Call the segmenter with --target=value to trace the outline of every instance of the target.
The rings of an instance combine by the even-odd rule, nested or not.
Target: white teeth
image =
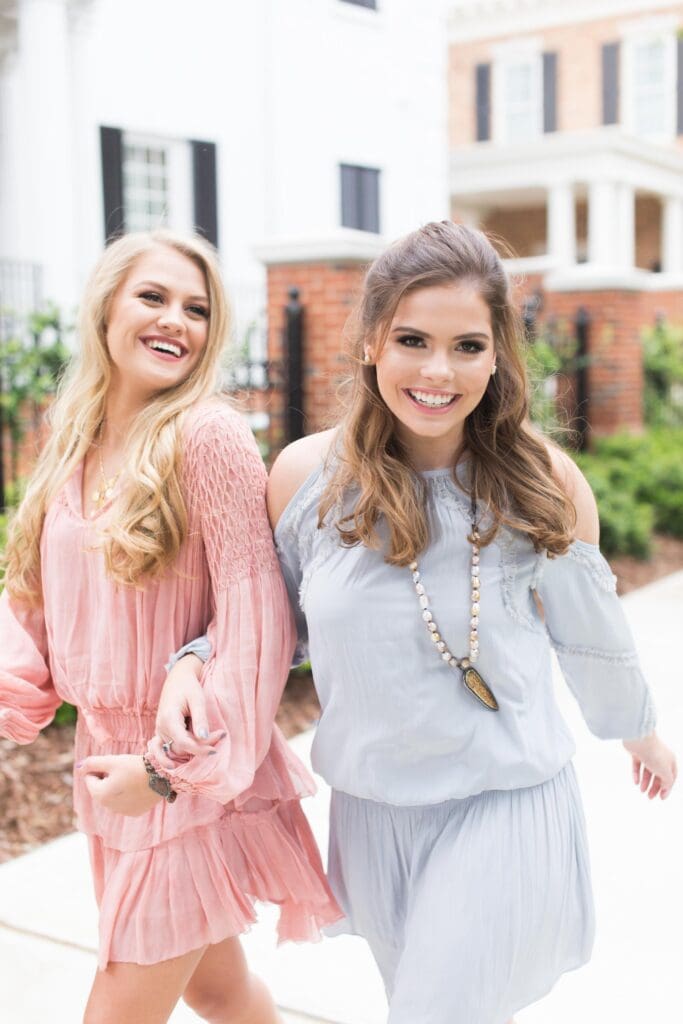
[[[167,352],[179,358],[182,354],[182,349],[178,346],[172,343],[156,340],[151,340],[147,343],[149,347],[155,350]]]
[[[417,391],[410,390],[408,392],[413,399],[421,404],[434,408],[445,406],[451,403],[455,397],[455,394],[443,395],[438,395]]]

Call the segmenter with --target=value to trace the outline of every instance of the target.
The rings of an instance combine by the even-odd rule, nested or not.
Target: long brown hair
[[[490,380],[482,400],[465,420],[462,446],[454,458],[454,468],[462,454],[468,453],[468,487],[488,509],[492,523],[482,534],[481,544],[490,544],[502,524],[527,534],[536,549],[560,555],[569,547],[576,512],[567,493],[554,477],[547,442],[530,424],[528,384],[524,357],[522,324],[511,299],[509,280],[497,251],[483,232],[447,221],[429,223],[390,246],[367,270],[359,305],[350,321],[353,373],[348,385],[348,409],[342,421],[338,457],[321,500],[319,518],[321,525],[333,508],[338,509],[350,488],[359,494],[352,510],[335,524],[345,545],[381,546],[377,525],[382,518],[388,527],[387,562],[401,566],[409,564],[430,541],[424,486],[395,430],[393,417],[379,393],[375,366],[363,363],[363,351],[369,344],[377,359],[401,298],[420,288],[473,282],[490,311],[498,372]]]
[[[125,235],[108,246],[98,260],[85,290],[79,316],[79,346],[48,415],[51,431],[27,486],[26,494],[10,526],[6,554],[6,587],[14,597],[32,605],[41,602],[40,541],[46,509],[89,450],[102,423],[111,376],[111,364],[106,341],[106,321],[113,295],[140,256],[159,247],[170,247],[196,264],[205,277],[209,300],[208,338],[197,364],[185,380],[157,394],[137,416],[127,446],[127,463],[114,511],[104,535],[103,550],[106,567],[113,581],[136,586],[161,574],[174,561],[187,533],[187,514],[180,481],[182,420],[192,405],[216,392],[220,358],[226,341],[229,313],[215,249],[201,237],[160,230]]]

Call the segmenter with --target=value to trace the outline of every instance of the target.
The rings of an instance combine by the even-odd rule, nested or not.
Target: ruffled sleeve
[[[171,771],[156,765],[177,790],[204,795],[226,804],[250,787],[271,743],[274,719],[289,670],[295,638],[294,625],[267,518],[265,499],[266,471],[247,422],[229,407],[216,405],[200,413],[191,424],[185,450],[185,475],[192,520],[199,525],[210,579],[213,611],[206,635],[211,650],[202,675],[210,730],[225,730],[214,757],[192,758]]]
[[[545,559],[534,584],[543,604],[546,627],[566,680],[579,705],[590,730],[600,738],[634,739],[650,734],[656,725],[656,714],[651,694],[639,664],[632,635],[616,590],[616,580],[597,546],[576,539],[564,556]]]
[[[42,609],[26,606],[10,598],[5,590],[0,598],[0,735],[18,743],[27,744],[33,741],[41,730],[50,723],[61,702],[53,687],[49,667],[45,624]]]

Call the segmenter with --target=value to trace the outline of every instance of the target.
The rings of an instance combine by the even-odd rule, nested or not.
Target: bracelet
[[[145,754],[142,758],[148,777],[148,783],[150,788],[156,793],[161,796],[169,803],[173,803],[177,797],[177,792],[173,790],[169,779],[158,773]]]

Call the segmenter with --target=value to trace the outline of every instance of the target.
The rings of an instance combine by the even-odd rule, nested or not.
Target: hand
[[[76,766],[76,771],[85,779],[85,783],[92,798],[108,810],[112,812],[135,817],[143,815],[153,808],[163,798],[149,787],[147,771],[140,755],[105,755],[87,757]]]
[[[677,777],[677,768],[675,756],[656,734],[655,732],[641,740],[623,740],[623,745],[632,757],[633,780],[643,793],[647,792],[649,800],[659,796],[662,800],[667,798]]]
[[[163,688],[156,718],[156,735],[148,747],[160,764],[170,769],[177,767],[178,761],[189,756],[208,756],[216,754],[214,744],[225,736],[225,731],[219,730],[209,733],[206,701],[198,676],[204,664],[193,654],[184,657],[171,669]],[[163,742],[171,743],[171,756],[167,755],[163,748]]]

